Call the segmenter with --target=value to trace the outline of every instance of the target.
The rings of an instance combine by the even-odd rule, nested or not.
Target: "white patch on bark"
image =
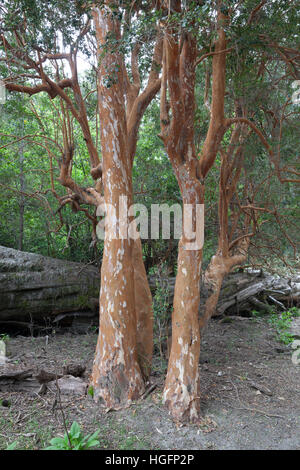
[[[188,344],[185,344],[182,348],[182,352],[184,355],[188,354]]]
[[[191,352],[190,351],[189,363],[191,367],[193,367],[194,361],[194,354]]]
[[[122,263],[118,260],[117,259],[116,266],[114,274],[116,277],[121,271],[123,267]]]
[[[184,370],[184,366],[178,359],[176,362],[176,366],[179,371],[179,381],[182,382],[183,382]]]
[[[165,401],[166,403],[168,392],[169,394],[169,389],[166,389],[163,394],[163,401],[162,399],[164,405]]]
[[[196,419],[198,418],[198,414],[195,402],[192,402],[190,409],[190,418],[192,421],[194,417]]]

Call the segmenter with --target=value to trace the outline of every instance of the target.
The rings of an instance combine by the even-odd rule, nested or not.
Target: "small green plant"
[[[262,315],[261,312],[260,312],[256,310],[252,310],[251,312],[251,316],[255,318],[256,318]]]
[[[99,430],[92,434],[87,436],[84,436],[80,429],[79,424],[75,421],[74,421],[68,433],[65,433],[64,437],[56,437],[50,440],[51,445],[44,450],[87,450],[93,447],[99,446],[100,444],[99,440],[97,440],[98,435],[100,431]]]
[[[277,340],[282,343],[287,345],[293,342],[294,338],[288,331],[293,318],[300,316],[300,309],[296,308],[297,307],[293,307],[285,312],[283,312],[279,315],[275,313],[271,315],[268,321],[271,325],[276,331],[277,335]]]
[[[293,307],[291,308],[287,311],[291,313],[293,317],[300,317],[300,308],[296,307]]]
[[[93,399],[94,395],[94,390],[93,386],[89,386],[88,391],[88,395],[92,397]]]
[[[0,340],[2,341],[6,341],[6,343],[9,339],[9,335],[7,334],[0,334]]]
[[[15,450],[18,443],[16,442],[18,441],[15,441],[13,442],[7,446],[5,450]]]

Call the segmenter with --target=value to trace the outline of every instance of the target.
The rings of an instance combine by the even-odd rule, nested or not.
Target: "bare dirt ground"
[[[69,427],[74,420],[79,423],[85,435],[100,429],[100,449],[200,450],[209,449],[300,449],[300,365],[294,365],[291,359],[292,349],[276,341],[274,331],[265,319],[237,319],[229,323],[211,321],[203,337],[200,364],[201,385],[202,395],[201,400],[203,419],[201,425],[179,426],[174,423],[161,402],[166,361],[156,355],[151,382],[157,384],[155,390],[144,399],[121,411],[108,411],[93,402],[91,396],[62,396],[63,408]],[[61,412],[56,402],[56,394],[48,392],[43,397],[19,392],[0,392],[0,400],[9,400],[10,406],[0,406],[0,449],[5,449],[9,443],[17,441],[17,449],[42,449],[48,445],[51,438],[64,434]],[[42,368],[60,373],[64,365],[74,361],[87,365],[85,376],[87,382],[91,370],[97,335],[93,332],[84,335],[56,334],[50,335],[47,345],[45,337],[16,337],[9,340],[11,359],[20,366]]]

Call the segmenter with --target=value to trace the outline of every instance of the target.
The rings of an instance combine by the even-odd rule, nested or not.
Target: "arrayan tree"
[[[224,112],[226,58],[226,40],[224,28],[228,19],[219,9],[217,19],[217,37],[215,41],[213,60],[211,118],[206,138],[199,159],[195,149],[194,134],[195,112],[195,83],[198,54],[196,25],[193,16],[188,28],[179,28],[176,19],[185,9],[179,1],[171,1],[166,6],[166,19],[164,23],[164,47],[161,98],[161,136],[176,176],[181,191],[183,204],[192,208],[192,231],[187,226],[191,219],[183,216],[183,234],[179,243],[178,262],[178,271],[176,279],[172,319],[172,343],[168,369],[164,392],[164,400],[175,419],[181,420],[198,421],[200,410],[200,391],[199,370],[200,336],[198,313],[200,298],[200,280],[202,253],[202,246],[196,238],[191,238],[190,233],[196,233],[203,228],[195,226],[204,222],[197,220],[197,208],[204,204],[205,178],[214,163],[220,143],[227,128]]]
[[[138,35],[127,56],[131,56],[130,73],[126,72],[124,53],[113,50],[120,46],[120,14],[126,16],[126,25],[130,23],[130,16],[138,13],[128,5],[119,14],[117,5],[112,3],[106,6],[101,3],[93,11],[95,23],[99,70],[97,79],[101,128],[101,141],[102,159],[89,125],[86,102],[78,73],[78,53],[82,50],[90,55],[95,52],[94,43],[91,37],[92,23],[91,11],[77,2],[55,2],[63,18],[58,20],[54,8],[39,2],[23,2],[5,3],[1,8],[1,64],[5,65],[3,80],[8,91],[25,93],[31,96],[45,91],[51,100],[58,99],[62,139],[59,182],[68,190],[65,198],[59,198],[60,206],[70,203],[75,210],[82,210],[91,218],[84,206],[103,207],[103,204],[113,204],[118,213],[119,195],[125,196],[128,209],[133,201],[131,174],[140,121],[147,107],[160,88],[159,70],[161,59],[161,39],[155,27],[143,33],[143,38],[153,45],[153,57],[147,83],[143,90],[138,64],[140,47]],[[152,326],[153,320],[151,295],[143,262],[141,244],[139,237],[133,241],[121,240],[115,252],[110,245],[110,233],[106,230],[102,275],[100,302],[101,317],[99,339],[111,344],[108,361],[101,350],[102,364],[98,362],[99,350],[96,355],[93,377],[96,398],[99,394],[113,406],[126,403],[143,391],[144,382],[149,376],[152,358],[153,340]],[[73,176],[74,138],[72,131],[72,119],[79,124],[90,158],[90,172],[95,185],[87,188],[79,186]],[[107,389],[99,383],[98,378],[108,376]],[[117,316],[114,323],[106,320],[112,317],[113,310]],[[124,367],[123,356],[127,365],[121,375],[119,369]],[[130,369],[133,381],[128,380]],[[44,145],[46,152],[50,146]],[[107,220],[113,215],[108,213]]]
[[[281,166],[279,150],[275,153],[267,138],[254,121],[253,114],[247,112],[247,96],[230,97],[230,92],[226,91],[226,76],[230,70],[226,65],[226,57],[232,55],[237,64],[246,55],[248,70],[254,70],[255,77],[253,87],[258,89],[270,62],[284,61],[288,69],[284,77],[291,81],[295,76],[300,54],[285,44],[279,44],[271,39],[276,28],[270,29],[270,36],[263,33],[266,11],[279,28],[275,4],[269,5],[265,2],[245,2],[244,6],[236,2],[215,2],[211,7],[200,2],[187,3],[176,0],[162,3],[164,16],[161,22],[164,33],[163,67],[161,93],[161,136],[180,188],[183,202],[194,207],[193,223],[195,228],[196,206],[205,202],[205,181],[219,154],[221,155],[219,205],[219,247],[206,272],[205,280],[210,293],[199,325],[198,314],[202,248],[189,249],[191,240],[186,236],[186,220],[183,221],[183,235],[179,244],[178,260],[172,319],[172,343],[164,392],[164,400],[175,419],[195,421],[199,420],[200,388],[198,367],[200,350],[200,330],[214,311],[224,277],[235,266],[245,261],[251,237],[255,234],[249,229],[256,226],[256,212],[264,209],[256,208],[251,204],[245,207],[239,207],[233,218],[231,240],[229,234],[228,216],[232,199],[235,193],[243,165],[243,149],[248,133],[253,132],[259,140],[280,181],[297,182],[297,172],[292,164]],[[212,57],[212,67],[206,83],[205,104],[211,110],[208,127],[198,156],[195,149],[195,97],[196,67],[208,57]],[[284,17],[282,24],[287,38],[289,34],[289,22],[295,13],[294,4],[289,8],[279,5]],[[199,11],[199,7],[206,10],[210,19],[210,27],[199,27],[196,15]],[[222,146],[225,133],[232,128],[231,140],[226,151]],[[238,65],[231,77],[232,82],[242,76],[246,82],[245,68],[239,76]],[[197,39],[203,35],[207,40],[206,48],[199,49]],[[252,186],[246,182],[244,197],[251,197]],[[208,97],[210,74],[212,82],[210,104]],[[282,177],[282,173],[293,175],[292,179]],[[258,98],[264,103],[263,89]],[[270,50],[276,51],[275,57],[270,56]],[[243,214],[243,226],[241,231],[241,214]],[[229,106],[225,100],[229,94]]]
[[[112,407],[120,406],[140,396],[144,389],[143,374],[146,379],[150,373],[153,342],[153,317],[151,309],[151,297],[143,264],[140,238],[134,240],[128,232],[128,223],[122,229],[121,206],[128,215],[133,202],[132,189],[132,167],[137,141],[137,133],[140,122],[146,108],[160,88],[159,70],[162,52],[162,41],[159,30],[157,31],[151,68],[145,89],[140,94],[141,80],[138,64],[140,45],[135,43],[132,50],[131,61],[132,83],[127,74],[124,56],[117,48],[107,44],[107,37],[113,37],[117,44],[121,44],[121,13],[114,2],[106,2],[93,10],[98,48],[98,58],[100,65],[98,74],[99,88],[99,109],[101,124],[102,166],[102,177],[105,204],[109,205],[107,212],[107,219],[101,277],[100,308],[100,330],[92,376],[95,398],[103,398],[106,404]]]

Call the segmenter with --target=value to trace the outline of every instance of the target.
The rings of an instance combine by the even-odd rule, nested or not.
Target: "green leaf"
[[[50,444],[55,445],[64,445],[65,442],[63,438],[59,437],[54,437],[56,438],[52,438],[50,441]]]
[[[91,440],[89,440],[86,445],[85,448],[88,448],[98,446],[100,445],[100,442],[98,440],[94,439],[94,440],[89,441]]]
[[[74,420],[70,429],[70,434],[72,437],[72,438],[76,439],[80,437],[80,428],[79,424],[75,421]]]
[[[17,445],[17,441],[12,442],[11,444],[9,444],[5,450],[15,450],[15,449]]]

